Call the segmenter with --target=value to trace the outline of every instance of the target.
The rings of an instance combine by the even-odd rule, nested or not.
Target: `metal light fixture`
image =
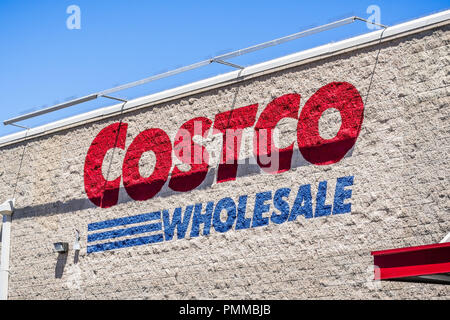
[[[59,254],[66,253],[68,250],[68,243],[66,242],[57,242],[53,244],[54,246],[54,252],[61,253]]]
[[[14,208],[14,199],[10,199],[4,202],[4,203],[0,205],[0,214],[2,215],[6,215],[11,216],[13,212]]]
[[[80,250],[80,242],[79,244],[80,238],[79,231],[77,230],[75,230],[76,236],[75,241],[73,245],[73,250],[78,251],[76,250]]]

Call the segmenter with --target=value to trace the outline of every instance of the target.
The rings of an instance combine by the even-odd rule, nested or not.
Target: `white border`
[[[338,51],[379,40],[382,34],[383,39],[424,27],[443,22],[450,19],[450,10],[446,10],[438,13],[383,29],[372,32],[359,36],[337,42],[324,45],[251,66],[249,66],[242,70],[238,70],[185,85],[128,101],[124,104],[118,104],[98,109],[85,113],[26,130],[16,133],[0,137],[0,147],[24,138],[28,139],[37,135],[41,135],[53,130],[84,121],[96,118],[100,118],[143,105],[154,103],[166,99],[174,97],[194,91],[241,78],[286,65],[319,56],[334,53]]]

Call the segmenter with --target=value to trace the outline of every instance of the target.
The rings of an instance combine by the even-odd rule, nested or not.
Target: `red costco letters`
[[[363,120],[364,105],[360,95],[354,86],[346,82],[333,82],[324,86],[311,96],[302,109],[299,117],[300,95],[295,93],[283,95],[270,102],[256,120],[258,103],[216,114],[214,122],[204,117],[194,118],[181,125],[173,144],[166,132],[158,128],[147,129],[136,136],[126,151],[121,176],[111,181],[106,180],[102,173],[102,166],[106,153],[113,148],[125,150],[127,123],[114,123],[101,130],[94,139],[87,153],[84,169],[84,178],[85,190],[90,201],[99,207],[106,208],[117,205],[121,178],[126,191],[133,200],[145,201],[155,196],[167,181],[170,173],[169,188],[175,191],[182,192],[193,190],[201,184],[207,175],[209,164],[209,156],[206,148],[192,141],[195,134],[207,139],[212,125],[213,129],[212,135],[222,133],[223,139],[221,160],[217,169],[217,184],[236,179],[243,129],[254,127],[253,146],[253,153],[257,163],[263,171],[274,174],[290,170],[295,141],[281,150],[276,147],[273,140],[273,131],[280,120],[286,118],[298,119],[297,132],[297,145],[304,159],[315,165],[327,165],[339,162],[354,145],[359,134]],[[342,123],[337,135],[331,139],[323,139],[319,134],[319,120],[323,112],[331,107],[340,111]],[[156,157],[156,163],[153,173],[146,179],[139,174],[139,161],[143,153],[152,150]],[[182,163],[190,166],[189,171],[182,171],[176,165],[172,167],[172,152]],[[277,162],[276,168],[266,160],[274,158]]]

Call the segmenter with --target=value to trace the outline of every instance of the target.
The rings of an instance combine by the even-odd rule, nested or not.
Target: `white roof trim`
[[[159,101],[216,85],[225,83],[279,67],[316,57],[337,52],[342,50],[369,43],[379,39],[383,32],[383,39],[411,31],[417,29],[433,25],[450,19],[450,10],[446,10],[441,12],[376,31],[337,42],[324,45],[247,67],[242,70],[238,70],[223,74],[168,90],[131,100],[123,104],[118,104],[98,109],[85,113],[26,130],[16,133],[0,137],[0,147],[25,138],[28,139],[37,135],[41,135],[59,128],[63,129],[68,126],[88,120],[100,118],[143,105],[153,104]]]

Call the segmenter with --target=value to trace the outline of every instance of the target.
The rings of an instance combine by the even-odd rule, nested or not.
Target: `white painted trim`
[[[441,12],[400,24],[341,41],[324,45],[251,66],[247,67],[242,70],[238,70],[223,74],[203,80],[128,101],[124,104],[118,104],[103,108],[98,109],[41,126],[5,136],[0,137],[0,146],[6,145],[18,140],[31,138],[37,135],[41,135],[56,129],[62,130],[64,127],[88,120],[100,118],[133,108],[145,105],[154,104],[162,100],[173,98],[187,93],[217,85],[226,84],[227,82],[239,80],[266,71],[308,59],[334,53],[357,46],[367,44],[379,40],[382,34],[384,39],[421,28],[433,25],[450,19],[450,10],[446,10]]]

